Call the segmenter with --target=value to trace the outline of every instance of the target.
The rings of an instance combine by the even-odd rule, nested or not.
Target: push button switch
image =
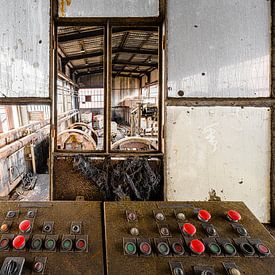
[[[139,249],[141,253],[142,254],[146,256],[147,256],[151,255],[152,251],[152,250],[151,246],[149,242],[144,241],[139,244]]]
[[[124,250],[126,254],[131,255],[135,255],[137,251],[136,246],[136,244],[132,242],[127,242],[125,245]]]
[[[5,250],[9,248],[9,238],[3,237],[2,238],[0,242],[0,251]]]
[[[170,254],[170,249],[167,243],[165,242],[159,242],[157,245],[157,247],[158,253],[162,255],[162,256],[166,256]]]
[[[0,228],[0,231],[3,232],[7,232],[9,229],[9,225],[7,223],[3,223]]]
[[[196,231],[196,227],[193,224],[189,223],[185,223],[184,225],[183,223],[182,230],[183,234],[187,236],[191,236],[195,235]]]
[[[236,212],[238,211],[233,210],[229,210],[227,213],[227,217],[229,221],[236,222],[240,221],[241,220],[241,216],[240,213]]]
[[[183,245],[179,242],[173,242],[172,245],[171,244],[173,254],[179,256],[183,255],[185,252]]]
[[[31,244],[31,249],[36,251],[41,249],[42,247],[42,243],[43,243],[42,239],[41,239],[37,237],[38,238],[33,238]]]
[[[25,237],[21,235],[16,236],[13,240],[12,245],[13,243],[13,248],[17,250],[20,250],[24,248],[26,243]]]
[[[81,239],[77,241],[76,244],[76,248],[79,250],[85,250],[86,248],[86,241]]]
[[[71,251],[73,246],[73,243],[71,239],[65,239],[61,241],[63,242],[62,243],[61,245],[63,250],[67,251]]]
[[[193,253],[198,255],[202,254],[205,250],[205,246],[204,245],[200,240],[196,239],[195,239],[191,241],[189,245],[190,249]]]
[[[19,225],[19,229],[22,233],[26,233],[30,232],[31,228],[31,222],[28,220],[23,220]]]
[[[268,256],[270,253],[270,251],[268,247],[260,243],[261,244],[256,244],[256,246],[255,246],[257,250],[260,254],[264,256]]]
[[[240,246],[240,248],[243,253],[244,254],[249,256],[253,256],[255,254],[255,250],[254,249],[250,244],[245,242],[246,243],[241,243]]]
[[[226,254],[231,256],[236,254],[236,250],[234,246],[230,243],[227,243],[226,245],[225,243],[223,247]]]
[[[220,255],[221,254],[221,250],[220,246],[216,243],[210,243],[208,246],[210,253],[216,256]]]
[[[208,222],[211,218],[211,214],[206,210],[199,210],[198,215],[198,219],[203,222]]]

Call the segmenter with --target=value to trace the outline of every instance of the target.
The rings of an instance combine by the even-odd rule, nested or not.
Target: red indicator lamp
[[[19,230],[23,233],[29,232],[31,228],[31,222],[28,220],[23,220],[19,225]]]

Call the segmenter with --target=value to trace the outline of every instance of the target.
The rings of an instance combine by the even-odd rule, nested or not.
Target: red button
[[[21,235],[19,235],[15,237],[12,244],[14,245],[12,246],[16,249],[20,249],[24,248],[25,244],[25,237]]]
[[[29,220],[25,220],[23,221],[19,224],[19,228],[21,232],[26,232],[30,230],[31,226],[31,222]]]
[[[197,239],[195,239],[191,241],[190,244],[190,248],[192,251],[193,252],[196,254],[201,254],[205,251],[205,247],[203,243],[199,240]]]
[[[264,245],[262,244],[258,244],[257,246],[258,250],[261,254],[266,255],[270,253],[269,249]]]
[[[230,221],[239,222],[237,221],[241,220],[241,216],[237,211],[233,210],[229,210],[227,213],[227,217],[228,217]]]
[[[182,229],[183,233],[184,233],[189,236],[193,236],[196,232],[196,228],[193,224],[189,223],[185,223],[182,227]]]
[[[199,220],[206,222],[208,222],[211,218],[211,214],[206,210],[201,210],[198,212],[198,216]]]
[[[86,242],[84,240],[80,239],[76,242],[76,247],[81,250],[86,248]]]
[[[140,245],[140,250],[143,254],[147,255],[151,254],[151,248],[150,244],[146,242],[142,242]]]

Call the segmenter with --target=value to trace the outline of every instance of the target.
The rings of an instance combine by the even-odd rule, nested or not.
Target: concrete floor
[[[12,193],[10,200],[23,201],[45,201],[49,200],[49,182],[50,182],[49,178],[49,174],[37,174],[37,180],[34,189],[28,191],[24,191],[21,184],[19,184],[15,190]]]

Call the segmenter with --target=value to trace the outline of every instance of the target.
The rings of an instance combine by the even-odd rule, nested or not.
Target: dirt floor
[[[25,201],[45,201],[49,200],[49,174],[37,174],[37,180],[35,185],[33,189],[27,191],[23,190],[22,185],[23,184],[19,184],[16,189],[12,192],[10,199],[10,200]]]

